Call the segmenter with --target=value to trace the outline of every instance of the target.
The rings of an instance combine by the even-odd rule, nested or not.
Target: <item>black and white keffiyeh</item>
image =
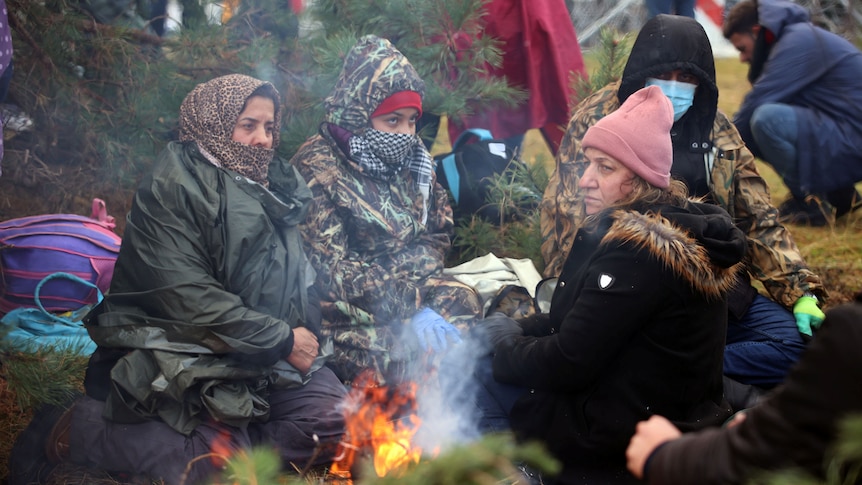
[[[369,129],[361,135],[355,135],[349,138],[350,157],[358,163],[363,172],[373,177],[383,180],[390,180],[406,166],[414,179],[423,198],[423,210],[422,223],[425,224],[427,219],[427,208],[432,177],[433,161],[429,153],[417,135],[384,132],[379,130]]]

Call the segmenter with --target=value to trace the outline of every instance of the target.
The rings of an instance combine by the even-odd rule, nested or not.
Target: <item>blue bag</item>
[[[83,356],[88,356],[95,351],[96,345],[90,338],[82,320],[94,305],[88,305],[58,315],[47,311],[40,301],[39,293],[45,283],[54,279],[66,279],[93,289],[97,294],[96,305],[104,299],[102,293],[95,284],[68,273],[57,272],[47,276],[38,283],[34,292],[35,308],[23,307],[11,310],[0,321],[0,343],[5,349],[33,352],[43,349],[72,350]]]
[[[530,172],[525,164],[508,148],[503,140],[494,139],[490,131],[475,128],[464,131],[455,141],[452,146],[452,152],[436,156],[436,171],[438,183],[449,192],[454,217],[456,224],[462,219],[477,215],[495,224],[516,219],[520,214],[533,210],[541,199],[541,194],[532,182],[518,184],[517,197],[511,201],[516,207],[504,208],[501,215],[501,207],[488,202],[494,178],[503,174],[511,174],[519,170]]]

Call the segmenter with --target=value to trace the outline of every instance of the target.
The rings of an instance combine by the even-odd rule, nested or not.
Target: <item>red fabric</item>
[[[418,114],[422,115],[422,100],[420,94],[414,91],[400,91],[391,95],[382,101],[371,115],[372,118],[381,115],[391,113],[402,108],[414,108],[418,110]]]
[[[303,5],[303,1],[301,0],[289,0],[290,7],[293,12],[295,15],[299,15],[302,11],[304,7]]]
[[[572,22],[564,0],[492,0],[487,5],[485,33],[502,41],[503,61],[501,68],[488,67],[490,76],[506,77],[511,85],[519,86],[528,91],[530,100],[517,109],[492,108],[465,119],[463,123],[450,123],[450,139],[454,140],[466,128],[487,128],[497,137],[504,138],[519,135],[532,128],[541,129],[555,154],[570,117],[569,107],[574,101],[570,71],[586,77],[583,59]]]
[[[719,4],[714,0],[697,0],[696,5],[707,18],[715,25],[721,28],[724,16],[724,6]]]

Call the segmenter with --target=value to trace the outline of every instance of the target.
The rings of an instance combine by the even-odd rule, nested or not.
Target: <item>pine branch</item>
[[[576,94],[574,104],[570,107],[570,111],[574,112],[578,101],[584,99],[597,90],[612,82],[621,78],[626,63],[630,54],[632,38],[630,34],[622,35],[613,28],[602,28],[599,34],[599,41],[595,49],[595,58],[598,64],[596,71],[591,74],[588,79],[580,77],[574,80],[573,88]]]
[[[99,34],[103,36],[123,38],[121,37],[128,37],[138,43],[156,46],[162,45],[163,41],[161,37],[138,30],[112,26],[108,25],[100,24],[92,20],[81,19],[76,22],[83,32]]]
[[[34,352],[25,352],[10,350],[3,351],[0,357],[3,363],[2,376],[7,382],[7,386],[15,395],[17,405],[22,409],[33,409],[42,404],[61,404],[81,388],[86,366],[88,361],[87,357],[82,357],[78,348],[50,347]]]
[[[18,19],[16,12],[12,12],[12,14],[8,16],[8,21],[11,29],[25,41],[33,50],[36,57],[44,64],[46,68],[53,70],[55,69],[52,59],[44,51],[33,38],[29,31],[24,27]]]

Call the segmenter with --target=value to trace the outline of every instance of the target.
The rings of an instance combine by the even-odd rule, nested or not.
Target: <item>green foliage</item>
[[[826,481],[814,477],[803,471],[792,469],[769,473],[764,473],[751,480],[751,484],[764,485],[849,485],[859,483],[862,476],[862,414],[855,414],[847,417],[840,421],[838,428],[838,436],[835,442],[826,455]]]
[[[464,220],[456,221],[458,224],[455,229],[454,251],[448,266],[456,265],[485,254],[489,252],[493,252],[499,239],[498,234],[498,230],[492,223],[477,215],[472,215],[469,220]]]
[[[549,183],[550,175],[545,168],[545,155],[541,154],[537,154],[535,159],[528,164],[529,176],[538,191],[543,192]],[[553,159],[549,162],[553,165]]]
[[[588,79],[578,77],[572,85],[577,95],[572,99],[577,100],[584,99],[600,88],[620,78],[631,51],[633,40],[632,33],[622,34],[611,28],[603,28],[599,33],[599,41],[594,48],[594,60],[597,64],[597,69],[591,73]],[[571,106],[570,112],[575,112],[576,106]]]
[[[540,164],[535,163],[531,165],[521,164],[510,164],[508,169],[492,178],[486,199],[486,204],[494,206],[500,211],[500,221],[489,221],[475,214],[456,222],[455,237],[449,263],[455,265],[491,252],[500,257],[509,257],[517,259],[527,258],[532,260],[535,266],[541,270],[543,263],[540,250],[541,240],[538,205],[544,188],[547,184],[548,176]]]
[[[222,475],[225,483],[236,485],[246,485],[269,484],[277,483],[281,467],[280,459],[276,449],[260,447],[247,452],[243,450],[236,453],[227,460]],[[292,483],[301,483],[296,479]]]
[[[27,352],[4,350],[0,356],[2,363],[0,370],[0,377],[6,380],[7,386],[15,395],[16,403],[20,409],[33,409],[42,404],[60,404],[67,401],[71,396],[80,390],[88,359],[80,355],[79,349],[72,346],[45,347],[37,352]]]
[[[440,485],[455,484],[464,485],[524,483],[525,479],[515,464],[523,464],[550,477],[560,472],[561,465],[547,453],[539,443],[516,444],[510,434],[489,434],[476,441],[453,447],[435,458],[424,457],[417,463],[411,463],[402,473],[378,478],[371,462],[360,465],[361,477],[352,482],[361,485],[384,485],[393,484]],[[279,474],[279,458],[273,450],[266,448],[256,448],[249,452],[240,452],[228,458],[221,482],[240,485],[283,483],[290,484],[328,483],[325,477],[301,476]],[[343,483],[337,480],[332,483]]]
[[[850,484],[859,483],[862,476],[862,416],[857,415],[844,418],[839,427],[839,437],[832,453],[833,458],[827,469],[827,479],[829,484]]]
[[[532,208],[536,206],[541,195],[533,180],[533,172],[524,164],[518,164],[510,163],[505,171],[496,175],[491,179],[486,200],[486,204],[494,206],[499,210],[500,220],[496,222],[502,227],[508,218],[522,219],[528,216]]]
[[[540,273],[544,270],[544,262],[541,253],[541,246],[542,240],[540,226],[540,213],[538,209],[533,211],[523,219],[515,223],[508,225],[503,235],[505,244],[507,248],[516,247],[518,250],[508,254],[502,251],[498,254],[518,259],[526,258],[531,260]]]
[[[143,31],[95,23],[70,0],[56,0],[52,2],[32,2],[25,0],[8,0],[15,47],[15,74],[10,94],[22,108],[34,118],[36,129],[26,141],[31,154],[41,160],[101,172],[101,179],[113,184],[132,185],[149,166],[175,128],[179,104],[190,89],[199,82],[227,72],[256,73],[256,67],[273,57],[275,42],[266,50],[254,43],[227,48],[230,29],[202,23],[184,30],[171,39],[161,39]]]
[[[474,215],[468,220],[461,220],[455,229],[455,237],[452,251],[446,265],[450,266],[462,263],[491,252],[500,257],[508,257],[518,259],[529,258],[540,273],[545,266],[541,255],[541,237],[539,221],[539,210],[532,210],[523,219],[510,222],[502,226],[496,226],[479,216]]]
[[[316,133],[323,116],[322,102],[333,86],[347,52],[361,35],[372,33],[389,39],[404,52],[426,81],[425,112],[458,119],[494,102],[509,107],[526,99],[524,91],[507,86],[504,79],[486,79],[485,67],[502,62],[496,40],[480,34],[484,0],[381,0],[367,3],[347,0],[322,0],[308,7],[302,22],[282,0],[244,0],[223,25],[205,20],[205,7],[222,4],[220,0],[184,0],[183,29],[161,38],[139,28],[145,24],[132,8],[119,13],[112,2],[100,0],[8,0],[15,55],[15,69],[9,97],[33,118],[36,130],[7,142],[7,154],[28,151],[23,159],[93,174],[89,177],[105,187],[68,187],[89,193],[125,190],[130,193],[168,140],[176,138],[178,108],[185,95],[197,84],[226,73],[244,73],[272,82],[282,94],[282,156],[290,158],[306,138]],[[88,13],[82,7],[111,9],[105,16]],[[111,25],[93,22],[93,17],[118,20]],[[55,212],[78,212],[67,207],[56,207]],[[74,202],[75,196],[64,198],[62,203]]]
[[[372,469],[367,472],[368,479],[361,480],[361,485],[417,484],[428,485],[516,483],[523,483],[525,479],[512,463],[524,463],[543,473],[554,475],[560,471],[560,464],[548,455],[541,445],[534,443],[516,445],[509,434],[494,434],[485,436],[479,441],[455,447],[434,459],[423,459],[419,463],[411,465],[404,476],[376,478]]]

